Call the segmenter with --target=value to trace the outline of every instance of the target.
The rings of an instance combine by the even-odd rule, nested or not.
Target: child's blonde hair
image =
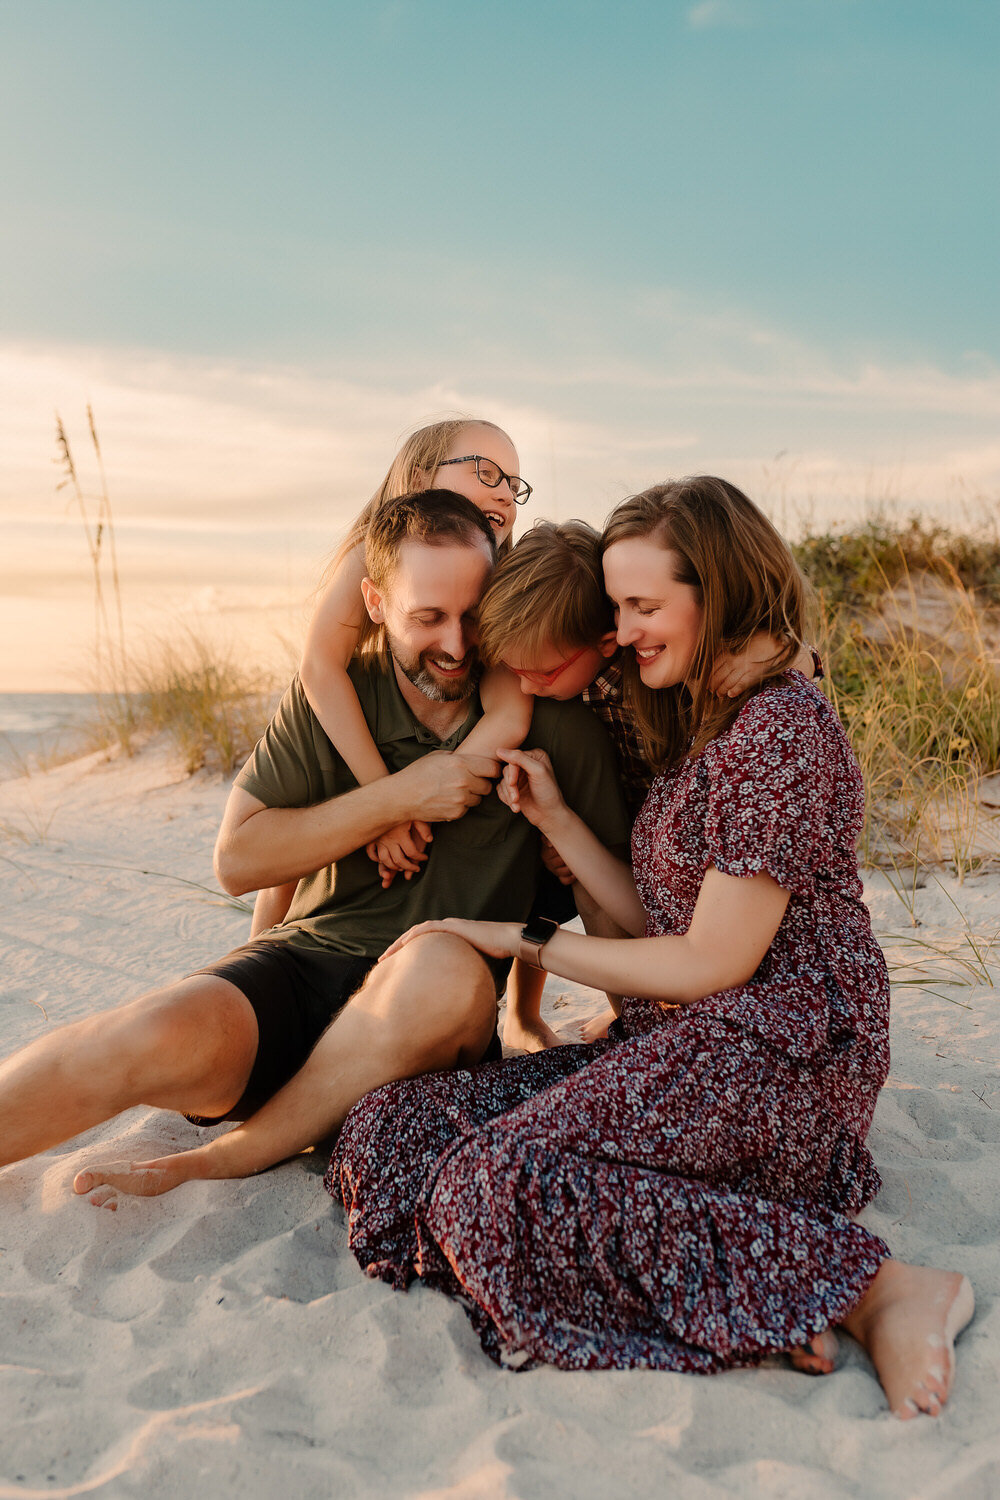
[[[513,649],[525,658],[536,657],[550,648],[569,650],[582,646],[596,646],[614,626],[613,616],[604,588],[601,561],[601,536],[595,529],[579,519],[559,523],[539,521],[520,539],[507,558],[499,563],[479,605],[479,649],[484,662],[494,665]]]
[[[476,417],[454,417],[420,427],[404,440],[381,483],[353,523],[348,533],[324,571],[321,588],[327,583],[347,555],[364,545],[371,519],[389,503],[405,495],[428,488],[456,439],[466,427],[486,427],[507,436],[497,424]],[[360,652],[371,652],[377,644],[377,629],[365,614],[362,619],[356,650]],[[499,546],[499,554],[502,558],[511,548],[509,536]]]

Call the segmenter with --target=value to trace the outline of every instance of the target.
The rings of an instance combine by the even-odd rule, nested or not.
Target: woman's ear
[[[369,577],[365,576],[361,582],[361,589],[366,609],[371,620],[376,624],[383,624],[385,619],[384,610],[384,597],[382,593]]]

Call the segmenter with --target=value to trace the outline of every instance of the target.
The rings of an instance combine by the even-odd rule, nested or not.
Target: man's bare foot
[[[843,1325],[870,1355],[894,1415],[906,1420],[922,1412],[936,1417],[947,1400],[954,1373],[954,1340],[974,1315],[974,1298],[970,1282],[960,1273],[915,1266],[889,1259],[884,1262],[858,1306],[843,1320]]]
[[[535,1019],[523,1021],[508,1008],[504,1021],[503,1042],[506,1047],[523,1052],[534,1053],[550,1047],[562,1045],[564,1040],[539,1017]]]
[[[586,1043],[590,1043],[607,1038],[608,1028],[616,1018],[616,1014],[612,1007],[608,1007],[597,1016],[582,1024],[580,1028],[581,1040]]]
[[[788,1357],[794,1368],[802,1373],[816,1376],[831,1374],[835,1368],[838,1352],[838,1341],[832,1330],[828,1328],[810,1339],[806,1345],[793,1348],[788,1351]]]
[[[186,1181],[207,1175],[202,1166],[199,1150],[194,1150],[146,1162],[115,1162],[79,1172],[74,1179],[73,1188],[75,1193],[88,1196],[93,1205],[116,1211],[117,1206],[115,1194],[119,1192],[136,1196],[158,1196],[171,1190]]]

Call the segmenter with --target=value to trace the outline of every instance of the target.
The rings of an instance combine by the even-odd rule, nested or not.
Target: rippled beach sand
[[[999,971],[979,964],[973,943],[1000,927],[1000,876],[986,872],[958,884],[945,874],[909,894],[918,926],[882,874],[869,874],[865,891],[894,973],[893,1063],[871,1138],[885,1188],[863,1218],[905,1258],[964,1270],[976,1286],[980,1311],[961,1341],[953,1401],[941,1419],[900,1424],[889,1418],[867,1359],[845,1335],[836,1374],[812,1380],[779,1365],[707,1379],[646,1372],[504,1374],[485,1359],[459,1307],[418,1287],[403,1296],[363,1277],[347,1250],[344,1218],[320,1188],[321,1160],[309,1155],[247,1182],[190,1184],[161,1200],[122,1200],[116,1214],[96,1210],[69,1190],[74,1173],[94,1158],[146,1156],[195,1143],[204,1133],[176,1116],[142,1108],[0,1176],[0,1387],[5,1418],[0,1446],[0,1497],[17,1495],[325,1497],[587,1497],[591,1496],[776,1497],[912,1496],[985,1500],[1000,1491],[995,1391],[1000,1373],[1000,1049]],[[204,774],[188,779],[156,744],[130,762],[92,757],[0,785],[0,1049],[6,1052],[66,1020],[112,1006],[243,941],[250,919],[215,891],[210,852],[229,784]],[[545,1014],[567,1038],[602,1004],[592,991],[550,980]]]

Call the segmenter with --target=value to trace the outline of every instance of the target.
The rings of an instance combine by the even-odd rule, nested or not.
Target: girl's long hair
[[[688,683],[656,690],[642,684],[634,652],[625,652],[624,675],[626,698],[640,730],[649,760],[658,771],[701,749],[729,726],[751,695],[781,674],[797,654],[802,642],[806,597],[804,580],[785,542],[760,510],[734,485],[712,476],[695,476],[655,486],[619,504],[607,522],[601,540],[602,555],[618,541],[640,537],[672,554],[676,580],[697,588],[703,616]],[[740,653],[758,632],[766,632],[781,642],[781,649],[762,680],[733,699],[712,695],[708,685],[716,659],[724,652]]]
[[[345,558],[359,546],[363,548],[371,519],[388,503],[412,492],[429,488],[434,480],[435,473],[459,435],[467,427],[487,427],[507,436],[497,425],[484,419],[469,417],[457,417],[444,420],[419,428],[404,440],[381,483],[352,524],[346,537],[334,553],[326,567],[319,588],[323,588]],[[364,612],[356,649],[362,652],[372,651],[379,633],[377,628]],[[499,545],[498,554],[502,559],[513,545],[509,536]]]

